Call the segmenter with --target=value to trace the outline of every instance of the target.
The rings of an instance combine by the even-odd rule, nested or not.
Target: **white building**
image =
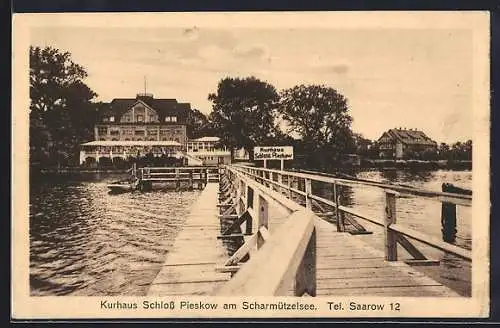
[[[219,144],[221,139],[217,137],[200,137],[202,138],[188,140],[187,145],[187,153],[189,157],[193,157],[198,159],[202,161],[203,165],[208,165],[231,164],[231,154],[226,147],[221,147]]]

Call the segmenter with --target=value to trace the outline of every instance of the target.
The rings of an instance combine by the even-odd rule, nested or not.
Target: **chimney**
[[[139,93],[136,95],[136,99],[139,100],[144,100],[153,99],[154,97],[152,93]]]

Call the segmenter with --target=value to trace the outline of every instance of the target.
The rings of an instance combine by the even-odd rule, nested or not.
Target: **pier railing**
[[[219,205],[221,209],[221,218],[233,217],[235,220],[232,226],[224,232],[222,237],[228,238],[245,235],[249,236],[244,244],[217,270],[237,274],[219,291],[219,295],[283,295],[293,283],[295,296],[302,296],[305,292],[315,297],[316,279],[316,225],[325,223],[313,209],[313,205],[332,207],[338,232],[345,232],[346,213],[384,228],[385,257],[387,261],[398,261],[397,244],[401,245],[414,258],[406,263],[426,265],[440,263],[429,259],[409,240],[415,240],[469,261],[472,260],[471,251],[397,223],[397,198],[403,194],[409,194],[434,200],[450,206],[472,206],[472,195],[430,191],[407,187],[390,185],[371,181],[362,181],[336,178],[307,173],[284,171],[234,165],[225,167],[220,186]],[[350,186],[357,185],[381,188],[385,193],[385,210],[381,218],[371,216],[341,204],[339,186]],[[289,212],[289,216],[280,228],[271,235],[268,229],[268,206],[270,202],[278,204]],[[313,193],[312,185],[313,181],[325,183],[331,187],[333,192],[332,200]],[[258,251],[252,253],[251,260],[241,266],[240,261],[256,247]],[[240,226],[246,223],[245,234],[235,234],[232,229]],[[257,231],[252,231],[252,220],[257,220]]]
[[[171,183],[175,183],[177,189],[181,188],[181,184],[185,185],[189,188],[193,188],[195,184],[201,189],[209,182],[219,182],[219,171],[222,169],[217,166],[190,166],[188,167],[150,167],[132,168],[132,175],[140,181],[140,185],[145,186],[147,190],[152,183],[160,182]]]

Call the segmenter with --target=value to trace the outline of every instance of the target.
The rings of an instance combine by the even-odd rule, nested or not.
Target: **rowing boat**
[[[107,186],[109,190],[110,188],[110,192],[115,193],[120,193],[127,192],[135,190],[137,186],[137,182],[125,181],[118,181],[110,183]]]

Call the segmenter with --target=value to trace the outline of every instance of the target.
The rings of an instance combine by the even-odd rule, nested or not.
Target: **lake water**
[[[148,193],[135,192],[116,195],[108,195],[106,184],[120,176],[108,174],[87,174],[76,177],[43,178],[31,182],[30,199],[30,287],[32,295],[83,295],[87,296],[108,295],[144,295],[159,270],[178,231],[200,191],[185,191],[181,192],[156,190]],[[439,191],[442,183],[447,182],[470,189],[472,172],[452,171],[417,172],[387,171],[383,172],[361,172],[356,175],[361,178],[387,182],[397,182],[422,188]],[[440,215],[441,206],[438,202],[414,198],[398,199],[398,222],[435,236],[441,237]],[[466,262],[423,245],[417,244],[424,253],[434,259],[441,259],[441,266],[418,268],[464,295],[470,295],[470,264]],[[380,188],[346,188],[343,193],[343,203],[380,218],[384,204],[384,196]],[[458,206],[457,244],[470,249],[471,243],[471,208]],[[367,230],[374,231],[373,235],[354,236],[364,240],[377,248],[383,249],[383,232],[380,227],[358,220]]]
[[[74,179],[59,178],[55,180],[32,183],[30,194],[30,285],[32,295],[144,295],[149,285],[157,274],[176,235],[197,196],[199,191],[178,192],[172,191],[156,191],[145,193],[136,192],[113,195],[108,194],[106,183],[116,180],[117,176],[109,175],[90,174]]]

